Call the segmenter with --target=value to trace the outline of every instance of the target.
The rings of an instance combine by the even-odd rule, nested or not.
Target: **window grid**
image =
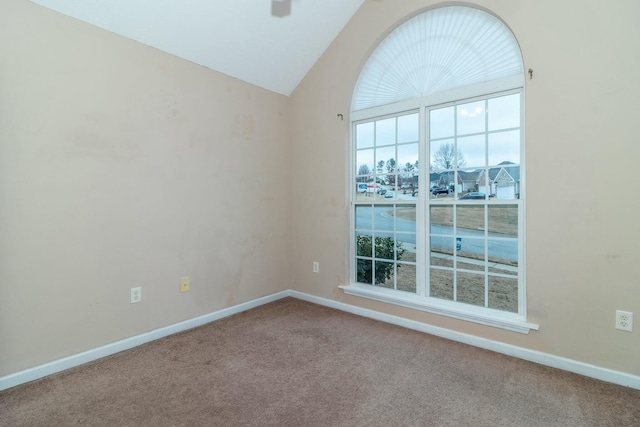
[[[473,135],[482,137],[482,167],[468,168],[455,162],[452,167],[440,171],[454,177],[453,192],[442,199],[424,195],[413,195],[404,200],[400,200],[401,185],[407,182],[403,177],[404,170],[399,160],[392,168],[387,161],[380,171],[381,148],[398,160],[401,147],[416,144],[415,138],[400,143],[398,120],[416,112],[411,112],[377,118],[355,124],[356,133],[356,163],[353,170],[358,170],[358,152],[369,150],[372,155],[370,174],[355,174],[357,184],[364,178],[374,191],[366,190],[364,199],[357,185],[354,189],[356,218],[363,207],[370,207],[369,227],[355,226],[355,234],[357,245],[356,262],[357,266],[356,281],[397,290],[408,291],[427,298],[448,299],[454,302],[469,303],[486,308],[494,308],[492,302],[492,283],[500,279],[519,281],[518,268],[515,275],[492,268],[492,244],[503,242],[517,246],[521,231],[517,231],[513,237],[490,235],[490,209],[514,205],[520,225],[520,200],[459,200],[463,192],[458,184],[462,172],[474,170],[484,174],[484,181],[477,188],[491,195],[492,183],[491,171],[500,165],[489,164],[490,152],[490,136],[508,131],[521,131],[521,127],[489,130],[489,117],[486,113],[489,100],[516,93],[519,97],[521,91],[517,90],[482,98],[484,121],[482,132],[460,132],[458,124],[459,106],[475,101],[464,100],[448,105],[453,107],[454,134],[419,143],[426,153],[431,153],[431,142],[453,140],[455,160],[460,148],[457,141]],[[428,242],[426,255],[420,255],[417,231],[414,227],[410,233],[399,229],[398,225],[400,208],[413,209],[415,222],[424,218],[429,224],[429,231],[425,235]],[[451,207],[453,224],[451,235],[433,232],[431,226],[431,207]],[[470,235],[460,224],[462,211],[473,207],[482,207],[482,234]],[[435,237],[452,242],[450,265],[436,265],[433,261],[431,241]],[[439,271],[452,275],[451,296],[442,298],[433,291],[433,275]],[[482,246],[478,260],[479,264],[472,264],[469,259],[460,256],[455,246],[460,238],[463,242]],[[358,125],[373,125],[372,142],[359,149]],[[378,128],[380,122],[388,124],[393,120],[393,139],[380,142]],[[481,302],[463,296],[463,291],[482,286]],[[448,107],[434,106],[423,108],[420,113],[426,120],[420,119],[430,131],[429,112]],[[428,189],[425,176],[428,172],[421,171],[415,187]],[[380,208],[386,211],[391,220],[387,225],[380,223]],[[419,263],[425,260],[427,275],[418,276]],[[414,258],[402,259],[407,249],[407,243],[412,246]],[[399,279],[401,273],[405,276],[410,267],[414,273],[407,287],[407,278]],[[426,214],[420,215],[417,211],[419,198],[423,200]],[[391,188],[392,197],[377,194],[383,187]],[[522,295],[518,285],[513,299],[518,303]],[[357,275],[364,265],[370,272],[367,276]],[[511,305],[508,311],[519,312],[521,304]],[[516,248],[516,267],[519,263],[519,248]],[[363,239],[368,247],[367,252],[362,252]],[[426,285],[419,285],[424,280]]]
[[[511,92],[484,97],[482,101],[484,113],[484,132],[459,133],[458,118],[460,105],[470,104],[469,100],[454,102],[453,135],[429,139],[429,153],[432,153],[432,143],[453,140],[454,164],[449,168],[443,169],[440,173],[451,173],[455,177],[453,199],[441,200],[432,195],[425,201],[429,227],[429,252],[433,250],[432,242],[433,238],[445,239],[449,236],[432,232],[431,207],[448,206],[453,207],[453,241],[457,243],[459,238],[471,242],[483,240],[482,270],[473,270],[464,266],[467,260],[460,256],[458,247],[452,251],[452,266],[439,266],[433,264],[433,257],[431,253],[425,257],[430,272],[427,276],[426,296],[439,298],[431,271],[451,271],[453,280],[451,298],[443,297],[441,292],[440,298],[458,302],[463,302],[487,308],[494,308],[519,313],[523,309],[520,301],[522,297],[521,286],[518,284],[515,290],[511,290],[510,301],[508,305],[491,304],[491,282],[500,279],[521,281],[519,268],[515,276],[490,270],[492,252],[490,242],[506,242],[514,247],[517,255],[516,265],[521,265],[519,242],[521,222],[521,199],[513,200],[490,200],[493,184],[491,180],[491,171],[505,165],[497,164],[489,164],[490,152],[489,135],[518,130],[520,137],[518,143],[520,154],[522,141],[521,126],[489,130],[488,104],[490,100],[507,95],[518,94],[520,110],[522,102],[520,90]],[[471,136],[482,136],[484,148],[484,165],[475,169],[480,169],[484,175],[484,182],[478,191],[484,188],[485,194],[490,196],[480,200],[458,200],[462,195],[459,186],[459,172],[465,170],[464,165],[459,165],[457,157],[460,151],[459,140]],[[515,238],[489,235],[490,226],[489,221],[491,206],[511,206],[516,208],[518,228]],[[482,234],[478,236],[468,236],[461,232],[459,215],[462,209],[481,205],[483,212]],[[482,285],[483,289],[481,301],[463,298],[461,284],[465,279],[482,274]],[[427,117],[431,117],[430,111],[451,107],[446,106],[427,107]],[[520,160],[510,167],[520,168]],[[431,132],[431,122],[428,123],[429,135]],[[517,112],[520,119],[521,113]]]
[[[355,124],[355,137],[356,153],[354,166],[356,183],[352,190],[355,203],[356,281],[367,284],[399,290],[415,292],[416,286],[416,265],[415,250],[416,244],[415,213],[417,197],[410,194],[399,194],[401,184],[409,174],[418,172],[419,121],[417,111],[382,117]],[[388,127],[393,123],[393,139],[380,138],[382,132],[378,132],[379,128]],[[400,163],[400,159],[409,158],[401,154],[405,151],[410,154],[412,146],[416,152],[415,162],[409,160],[406,165]],[[370,140],[361,140],[359,130],[372,132]],[[369,162],[366,168],[361,165],[362,158]],[[409,219],[398,217],[408,212]]]
[[[364,66],[354,90],[351,115],[353,121],[351,189],[352,199],[352,224],[358,224],[358,209],[369,206],[371,217],[367,227],[354,227],[358,233],[383,237],[372,208],[385,206],[393,220],[392,240],[404,239],[399,205],[411,206],[414,224],[413,260],[402,256],[401,247],[393,247],[393,260],[398,266],[408,262],[414,269],[414,296],[359,284],[357,268],[351,270],[353,284],[343,287],[346,293],[362,296],[521,332],[536,325],[526,324],[524,245],[524,115],[523,110],[524,68],[517,42],[507,27],[493,15],[462,6],[431,9],[400,25],[381,42]],[[356,130],[357,124],[365,124],[370,132],[377,126],[375,122],[404,115],[406,111],[419,113],[418,149],[407,147],[407,152],[418,157],[417,172],[403,171],[402,150],[413,142],[400,139],[397,126],[393,148],[380,150],[383,142],[371,138],[368,144],[360,145]],[[471,56],[455,55],[456,67],[441,67],[432,55],[431,44],[437,40],[462,42]],[[501,39],[501,43],[490,43],[467,26],[463,27],[447,24],[467,16],[473,25],[488,28]],[[453,123],[440,134],[432,133],[433,111],[448,108],[442,118],[452,113]],[[483,71],[476,61],[492,65],[493,71],[483,77],[468,81],[461,78],[443,79],[438,70],[447,69],[454,76],[462,77]],[[378,158],[387,156],[398,160],[393,170],[376,171]],[[393,289],[400,289],[408,269],[393,270]],[[352,258],[357,263],[367,258],[352,241]],[[445,162],[433,169],[434,151],[441,148]],[[369,268],[376,268],[378,259],[371,243]],[[361,173],[356,169],[363,161],[369,164],[370,170],[365,166]],[[493,54],[509,61],[492,61]],[[396,62],[401,52],[412,53]],[[473,114],[477,107],[482,115],[482,119]],[[464,158],[456,158],[459,151],[464,151]],[[447,161],[447,152],[453,152],[454,156]],[[385,185],[386,195],[377,189]],[[467,117],[458,116],[466,108]],[[428,80],[436,75],[438,83]],[[448,54],[456,49],[443,49]],[[429,24],[416,26],[417,21]]]

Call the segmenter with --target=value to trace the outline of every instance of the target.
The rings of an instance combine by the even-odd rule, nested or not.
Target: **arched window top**
[[[357,111],[414,98],[419,98],[457,88],[514,77],[524,78],[523,65],[519,47],[512,33],[501,21],[491,14],[475,8],[459,6],[449,6],[427,11],[408,20],[393,31],[382,41],[369,58],[361,73],[354,93],[352,110]]]

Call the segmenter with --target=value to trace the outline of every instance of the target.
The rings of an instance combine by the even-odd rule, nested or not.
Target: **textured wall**
[[[0,376],[17,371],[289,288],[290,200],[289,104],[288,99],[37,6],[25,0],[3,0],[0,10]],[[129,304],[130,287],[142,286],[142,304]],[[179,278],[191,277],[191,292],[179,294]]]
[[[527,170],[526,231],[526,278],[529,321],[540,324],[540,330],[524,335],[345,295],[337,287],[349,281],[349,212],[346,179],[349,137],[348,115],[355,82],[365,61],[380,40],[406,18],[440,2],[428,0],[383,0],[366,2],[291,96],[293,156],[293,231],[293,282],[298,290],[467,333],[640,376],[640,323],[632,334],[613,329],[616,308],[640,313],[640,281],[638,277],[640,229],[637,223],[639,200],[636,196],[635,179],[640,150],[637,137],[640,90],[636,70],[640,64],[640,31],[635,20],[640,14],[640,3],[630,0],[610,2],[478,0],[469,2],[494,12],[512,29],[521,47],[526,68],[534,68],[534,78],[526,82],[526,162]],[[311,262],[320,261],[320,273],[312,274]],[[336,113],[345,113],[345,122],[336,118]]]

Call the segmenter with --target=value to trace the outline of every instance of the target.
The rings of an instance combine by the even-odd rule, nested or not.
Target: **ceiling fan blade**
[[[271,0],[271,13],[273,16],[280,17],[288,16],[291,12],[291,0]]]

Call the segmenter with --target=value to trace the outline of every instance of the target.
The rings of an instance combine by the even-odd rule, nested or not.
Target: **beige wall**
[[[540,331],[523,335],[344,295],[337,287],[348,282],[349,213],[346,179],[350,103],[355,81],[368,55],[388,32],[408,16],[437,3],[431,0],[368,0],[289,99],[255,87],[36,6],[26,0],[3,0],[0,10],[0,376],[11,373],[288,288],[632,374],[640,375],[640,323],[632,334],[613,329],[615,309],[631,310],[640,318],[640,255],[634,178],[640,151],[634,132],[640,110],[640,85],[637,79],[640,34],[635,22],[640,6],[635,0],[596,1],[556,0],[478,0],[474,3],[492,10],[511,27],[522,48],[526,68],[534,68],[534,80],[527,80],[527,288],[529,320],[540,324]],[[129,288],[143,286],[143,303],[129,304]],[[178,279],[190,275],[192,292],[179,294]],[[311,261],[320,261],[320,274],[311,273]]]
[[[0,6],[0,376],[34,366],[282,290],[290,288],[290,196],[289,103],[288,99],[96,28],[22,0],[3,0]],[[143,303],[129,304],[130,287],[142,286]],[[179,278],[191,277],[191,293],[179,294]]]
[[[637,19],[640,14],[640,2],[633,0],[598,1],[570,0],[479,0],[470,2],[493,11],[510,26],[521,46],[526,69],[533,68],[534,78],[526,82],[526,160],[527,172],[526,275],[529,321],[540,324],[540,330],[524,335],[345,295],[337,287],[349,281],[349,214],[346,178],[350,102],[356,80],[369,54],[386,34],[405,18],[439,2],[430,0],[368,0],[291,96],[293,156],[293,256],[292,268],[294,287],[305,292],[479,336],[640,376],[640,322],[637,318],[634,333],[614,330],[615,309],[632,310],[640,319],[640,228],[638,224],[637,170],[640,153],[637,125],[640,114],[640,84],[638,79],[640,35]],[[311,264],[320,261],[320,273],[312,274]],[[345,122],[335,116],[339,113],[345,114]]]

